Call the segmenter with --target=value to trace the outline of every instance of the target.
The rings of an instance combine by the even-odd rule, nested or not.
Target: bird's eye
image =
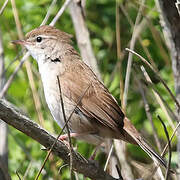
[[[42,41],[42,37],[38,36],[36,39],[37,42],[41,42]]]

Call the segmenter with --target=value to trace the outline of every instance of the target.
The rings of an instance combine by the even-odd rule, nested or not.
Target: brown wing
[[[103,84],[99,81],[95,75],[87,65],[82,62],[78,62],[75,67],[68,67],[66,73],[65,73],[60,77],[63,94],[72,101],[76,102],[77,103],[80,97],[84,94],[85,90],[89,87],[89,88],[83,97],[80,104],[78,106],[79,109],[88,117],[96,120],[101,123],[105,126],[115,130],[121,129],[122,128],[124,124],[123,123],[124,115],[117,103],[116,101]]]

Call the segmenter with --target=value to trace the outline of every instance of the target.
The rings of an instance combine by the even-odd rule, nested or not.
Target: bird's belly
[[[56,90],[51,89],[47,89],[43,92],[45,92],[46,103],[47,102],[49,108],[52,115],[54,119],[58,124],[61,128],[63,128],[65,124],[65,120],[64,117],[61,103],[60,98],[60,94],[58,88]],[[67,98],[63,96],[62,98],[63,98],[64,109],[66,120],[68,119],[70,115],[74,108],[74,105],[72,103],[68,102]]]

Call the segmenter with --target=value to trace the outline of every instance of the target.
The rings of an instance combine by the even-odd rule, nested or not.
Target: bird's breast
[[[58,67],[54,65],[51,61],[51,63],[38,64],[39,66],[39,72],[40,72],[43,85],[45,98],[48,106],[50,110],[53,117],[60,126],[62,128],[64,125],[64,119],[63,117],[61,103],[60,98],[60,94],[57,77],[60,73]],[[68,113],[67,111],[66,113]]]

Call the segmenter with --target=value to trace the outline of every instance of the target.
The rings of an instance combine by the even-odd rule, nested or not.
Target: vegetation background
[[[84,9],[84,19],[90,34],[90,38],[99,69],[102,79],[109,90],[122,106],[127,115],[135,126],[152,145],[157,152],[161,153],[167,142],[167,138],[161,122],[157,117],[158,114],[165,124],[170,137],[176,127],[175,114],[175,104],[171,97],[157,77],[155,73],[136,56],[133,56],[128,94],[127,95],[127,106],[122,104],[129,52],[124,49],[132,44],[132,37],[135,37],[134,50],[149,61],[158,71],[160,75],[175,95],[173,72],[169,52],[160,22],[160,15],[153,0],[144,1],[138,0],[125,1],[121,0],[97,0],[95,1],[86,1],[86,5]],[[9,78],[19,63],[22,48],[14,45],[10,41],[19,39],[17,27],[17,18],[15,21],[14,4],[16,5],[20,27],[24,35],[31,30],[39,26],[43,20],[51,3],[51,0],[43,0],[39,1],[35,0],[10,0],[0,16],[0,38],[2,41],[4,52],[4,61],[5,67],[3,73],[5,73],[5,81]],[[49,111],[44,98],[42,85],[38,71],[36,62],[30,57],[28,61],[18,72],[14,78],[5,96],[7,100],[14,104],[19,108],[28,116],[42,126],[52,134],[57,135],[61,130],[54,121]],[[42,150],[42,146],[17,130],[9,126],[8,129],[8,172],[13,180],[19,180],[18,174],[23,179],[34,179],[42,165],[47,152]],[[126,159],[135,178],[139,178],[150,173],[152,160],[139,148],[130,144],[126,144]],[[43,170],[39,179],[70,179],[70,175],[68,166],[64,166],[63,160],[51,155]],[[60,29],[73,35],[73,43],[76,49],[79,51],[76,41],[76,35],[68,7],[57,22],[55,26]],[[79,141],[73,140],[73,143],[81,154],[87,158],[90,156],[95,146]],[[172,141],[172,145],[171,149],[172,155],[171,166],[175,168],[178,162],[178,154],[176,150],[177,141],[175,136]],[[58,0],[53,7],[47,24],[49,24],[65,1]],[[106,153],[100,152],[97,156],[97,161],[103,166],[107,158]],[[153,82],[149,85],[141,69],[142,64]],[[154,95],[155,91],[159,94],[160,100]],[[0,0],[0,7],[2,7],[5,1]],[[83,175],[77,175],[80,180],[84,178]],[[157,133],[158,142],[153,138]],[[144,102],[149,109],[146,111]],[[165,111],[162,107],[161,100],[164,105]],[[110,165],[108,171],[112,173]],[[153,177],[158,180],[158,175]],[[168,160],[168,154],[164,157]],[[154,127],[152,126],[151,117],[153,122]],[[120,163],[122,168],[124,166]]]

